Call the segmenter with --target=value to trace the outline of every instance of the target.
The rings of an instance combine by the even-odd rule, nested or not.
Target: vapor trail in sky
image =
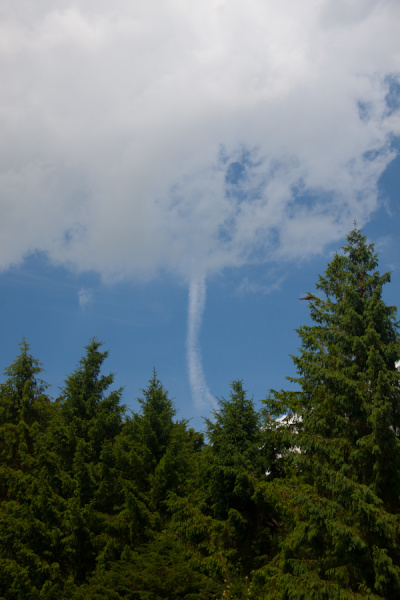
[[[193,400],[198,409],[203,408],[210,409],[210,406],[216,407],[216,403],[209,390],[204,375],[198,339],[203,314],[205,305],[206,291],[206,285],[205,276],[197,276],[190,281],[189,290],[188,322],[187,341],[187,359],[190,385],[192,390]]]

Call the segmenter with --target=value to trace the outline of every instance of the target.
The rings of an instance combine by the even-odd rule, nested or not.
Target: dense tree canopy
[[[121,403],[122,390],[111,390],[115,378],[102,372],[107,353],[97,339],[92,340],[55,401],[48,397],[40,363],[31,355],[28,343],[23,339],[18,357],[4,370],[5,380],[0,386],[0,600],[106,599],[167,600],[255,599],[308,600],[396,600],[400,595],[400,374],[395,365],[400,356],[400,339],[395,307],[385,305],[382,287],[390,282],[390,274],[379,274],[377,254],[357,227],[316,283],[316,292],[308,294],[311,323],[297,329],[301,343],[299,354],[293,358],[297,371],[292,391],[271,392],[259,411],[239,380],[232,382],[229,397],[218,399],[218,408],[205,423],[206,437],[178,418],[173,402],[154,371],[138,402],[138,410],[129,415]]]

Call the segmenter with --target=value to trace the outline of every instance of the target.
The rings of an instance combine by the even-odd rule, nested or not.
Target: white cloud
[[[190,279],[192,261],[199,262],[206,273],[271,256],[288,258],[318,252],[328,242],[344,234],[355,218],[362,225],[377,206],[377,180],[393,156],[389,146],[390,135],[399,134],[398,115],[387,112],[385,76],[400,71],[398,32],[400,5],[394,1],[321,0],[305,5],[294,0],[270,1],[207,0],[203,2],[168,0],[97,2],[42,1],[34,4],[9,3],[2,8],[1,39],[1,173],[0,268],[6,268],[36,249],[43,250],[56,262],[69,263],[79,269],[95,269],[106,277],[153,276],[162,268]],[[244,150],[250,153],[245,177],[240,183],[242,195],[229,195],[225,178],[230,163],[241,158]],[[302,201],[298,193],[314,195],[314,202]]]
[[[81,288],[78,292],[78,297],[79,305],[82,309],[84,308],[93,301],[93,292],[91,289],[85,288]]]
[[[274,283],[265,284],[267,283],[261,283],[257,281],[251,280],[247,277],[243,279],[237,290],[237,293],[242,294],[258,294],[267,295],[280,290],[285,280],[286,276],[275,277]]]

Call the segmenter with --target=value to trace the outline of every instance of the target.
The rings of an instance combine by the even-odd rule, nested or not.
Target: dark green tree
[[[18,356],[10,366],[6,368],[4,372],[7,379],[0,387],[1,396],[0,413],[0,425],[24,422],[29,425],[36,421],[45,421],[49,414],[49,407],[50,401],[46,393],[47,386],[38,376],[43,370],[38,360],[29,353],[30,347],[24,338],[20,345],[20,352]]]
[[[277,516],[266,500],[262,485],[265,481],[269,460],[265,433],[260,426],[260,419],[252,400],[248,399],[241,381],[233,381],[229,399],[218,399],[219,406],[211,419],[206,420],[208,443],[199,456],[198,466],[187,494],[182,498],[170,497],[170,504],[173,514],[172,519],[175,530],[202,553],[204,569],[215,578],[226,579],[235,586],[240,578],[246,578],[254,567],[265,563],[273,555],[275,544],[274,520],[278,524]]]
[[[264,483],[270,463],[271,451],[268,441],[268,432],[260,426],[260,414],[256,411],[253,401],[247,398],[242,382],[238,380],[232,382],[229,400],[222,398],[218,400],[218,410],[214,412],[214,419],[206,421],[209,444],[203,455],[203,467],[204,477],[207,487],[210,514],[216,519],[225,524],[226,540],[229,559],[242,575],[247,576],[254,567],[264,563],[274,553],[274,522],[278,524],[277,515],[266,501],[260,486]]]
[[[300,355],[293,358],[299,376],[293,379],[300,391],[275,393],[270,400],[276,411],[287,415],[286,426],[280,429],[291,447],[292,475],[271,487],[292,515],[292,525],[278,559],[268,569],[267,597],[289,600],[372,598],[393,599],[400,597],[399,511],[400,507],[400,383],[395,364],[400,355],[399,334],[395,307],[387,306],[382,297],[382,287],[390,281],[390,274],[380,275],[374,247],[356,227],[348,236],[343,252],[335,256],[316,286],[321,297],[312,295],[309,307],[313,324],[301,327],[298,331],[301,341]]]
[[[159,380],[154,370],[152,378],[148,381],[148,387],[142,390],[143,397],[139,398],[140,412],[135,414],[125,430],[131,439],[131,447],[136,456],[137,465],[136,476],[139,481],[141,477],[141,488],[150,490],[151,482],[154,478],[156,470],[168,449],[176,424],[174,420],[176,413],[173,402]]]
[[[147,535],[151,529],[159,529],[162,523],[167,517],[167,507],[166,500],[169,493],[183,494],[192,468],[193,455],[202,444],[202,436],[196,435],[191,429],[187,429],[186,421],[175,421],[176,410],[173,402],[154,372],[142,397],[138,399],[141,410],[127,421],[118,443],[119,465],[125,481],[126,498],[124,508],[129,519],[133,539],[145,541],[143,534]]]
[[[100,351],[101,343],[95,337],[86,348],[86,354],[80,361],[74,372],[67,378],[59,400],[61,417],[63,426],[60,432],[62,439],[61,453],[64,457],[67,470],[71,470],[77,454],[82,454],[84,447],[89,460],[94,462],[98,460],[106,440],[113,440],[121,430],[124,407],[120,404],[122,389],[115,390],[106,395],[108,388],[113,384],[114,374],[102,375],[101,370],[103,363],[108,356],[108,351]]]
[[[215,593],[221,589],[221,583],[214,580],[203,572],[201,565],[201,557],[195,549],[188,549],[180,538],[169,531],[159,533],[150,543],[143,545],[136,551],[126,551],[120,561],[113,563],[107,571],[95,574],[88,583],[81,586],[67,597],[76,600],[85,600],[89,598],[100,600],[119,600],[125,598],[139,600],[210,600],[217,597]]]
[[[117,518],[116,541],[120,550],[120,560],[104,562],[97,575],[93,577],[91,586],[82,588],[84,594],[108,597],[111,587],[115,597],[160,598],[190,597],[191,591],[212,584],[207,575],[203,575],[198,554],[193,548],[186,547],[170,524],[170,513],[168,500],[171,494],[178,499],[186,495],[197,451],[202,447],[202,436],[187,428],[186,421],[175,421],[176,412],[173,402],[154,372],[139,401],[141,410],[126,421],[115,446],[116,463],[123,495]],[[205,597],[203,592],[198,597]]]
[[[86,353],[73,373],[66,379],[62,394],[58,400],[59,406],[58,417],[52,424],[53,438],[63,472],[60,492],[68,503],[63,514],[64,546],[63,562],[65,570],[75,581],[80,582],[93,570],[96,564],[109,558],[117,558],[116,550],[115,529],[118,519],[119,506],[122,501],[122,494],[114,451],[115,440],[122,429],[124,408],[120,403],[122,389],[107,392],[114,380],[113,374],[103,375],[100,370],[109,352],[99,350],[102,344],[94,338],[86,348]]]
[[[42,371],[40,363],[30,353],[28,343],[24,339],[20,345],[21,350],[15,361],[5,370],[6,380],[0,387],[0,597],[9,600],[22,598],[33,599],[46,596],[46,589],[50,595],[59,582],[58,555],[61,535],[59,514],[63,504],[51,486],[49,480],[49,471],[54,466],[50,441],[47,434],[54,408],[46,392],[47,385],[39,378]]]
[[[265,471],[265,459],[261,451],[262,441],[262,434],[260,427],[259,416],[254,407],[253,401],[247,398],[241,381],[234,381],[231,386],[231,391],[229,400],[222,398],[218,400],[219,409],[214,412],[214,420],[206,419],[207,433],[209,444],[206,453],[206,465],[210,465],[208,478],[212,511],[216,518],[226,519],[231,508],[240,510],[243,501],[252,496],[253,485],[252,476],[262,475]]]

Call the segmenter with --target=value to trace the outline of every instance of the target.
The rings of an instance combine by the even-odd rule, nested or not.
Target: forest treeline
[[[400,339],[395,307],[385,305],[381,292],[391,275],[379,273],[377,254],[357,227],[348,236],[346,244],[319,277],[309,300],[311,324],[298,329],[301,347],[293,359],[298,372],[290,391],[271,391],[258,411],[239,380],[232,383],[229,398],[218,400],[218,408],[206,423],[206,437],[178,418],[172,400],[154,372],[139,401],[139,412],[130,414],[121,403],[122,390],[113,390],[113,376],[102,374],[107,353],[97,339],[92,340],[55,401],[47,395],[40,362],[30,354],[28,342],[22,341],[17,359],[6,369],[0,392],[0,600],[108,599],[162,600],[261,599],[301,600],[400,599],[400,375],[395,365],[400,356]]]

